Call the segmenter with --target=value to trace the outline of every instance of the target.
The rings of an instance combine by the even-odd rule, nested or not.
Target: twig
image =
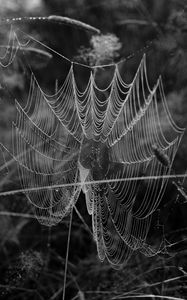
[[[163,299],[170,300],[184,300],[186,299],[179,297],[181,298],[169,296],[158,295],[152,294],[143,294],[139,295],[135,294],[137,295],[133,295],[121,296],[114,297],[111,299],[127,299],[131,298],[136,299],[134,298],[139,298],[146,299],[144,298],[156,299],[160,299],[165,300]]]
[[[122,20],[117,22],[118,25],[130,25],[128,24],[139,25],[137,26],[142,25],[149,25],[150,27],[150,22],[147,22],[149,21],[138,19],[140,20],[134,19],[128,19],[126,20]],[[157,25],[157,23],[153,21],[152,23],[151,21],[151,25],[154,27],[158,26]]]

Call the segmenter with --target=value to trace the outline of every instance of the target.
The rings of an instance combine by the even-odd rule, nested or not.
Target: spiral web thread
[[[53,95],[46,94],[41,88],[33,73],[31,75],[29,95],[25,106],[23,107],[16,101],[17,116],[12,128],[12,141],[13,149],[10,153],[17,163],[22,187],[26,190],[25,194],[34,207],[36,216],[41,223],[50,226],[55,225],[68,215],[75,204],[82,189],[85,195],[88,213],[92,216],[93,235],[96,242],[99,257],[102,261],[106,257],[114,265],[119,265],[125,263],[136,249],[148,256],[156,255],[157,251],[145,243],[149,229],[152,215],[160,203],[168,181],[163,175],[170,175],[170,169],[181,140],[183,132],[174,122],[169,112],[164,93],[161,76],[153,88],[149,86],[146,69],[146,58],[144,54],[133,80],[130,84],[125,83],[121,76],[118,63],[114,65],[114,73],[111,81],[105,89],[98,88],[91,68],[88,82],[86,88],[82,91],[78,88],[74,74],[74,66],[72,62],[65,81]],[[14,47],[1,57],[1,66],[6,67],[13,62],[17,50],[21,47],[18,38],[15,33]],[[169,168],[160,163],[154,154],[153,145],[157,145],[170,159],[171,163]],[[164,119],[164,124],[174,137],[169,139],[165,133],[160,113]],[[59,185],[54,189],[37,189],[47,186]],[[141,176],[146,176],[147,180],[141,181]],[[140,180],[127,180],[136,177]]]

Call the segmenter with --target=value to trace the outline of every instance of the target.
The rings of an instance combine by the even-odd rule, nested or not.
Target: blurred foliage
[[[91,37],[90,44],[91,47],[89,48],[82,47],[78,50],[79,54],[75,59],[76,60],[84,63],[88,65],[93,66],[101,64],[110,63],[114,61],[114,58],[117,58],[119,55],[118,51],[120,50],[121,46],[122,46],[117,37],[113,34],[108,34],[104,35],[95,35]]]
[[[125,73],[127,80],[131,79],[137,69],[138,64],[144,52],[147,53],[149,79],[152,84],[160,73],[163,79],[167,100],[172,116],[179,126],[187,127],[187,18],[186,4],[184,0],[98,0],[56,0],[20,1],[0,1],[1,18],[20,16],[41,15],[61,15],[80,20],[100,29],[103,35],[93,36],[78,29],[64,26],[24,22],[13,26],[28,33],[48,46],[71,59],[75,59],[91,65],[115,61],[131,56],[122,65],[120,70]],[[113,270],[105,261],[102,265],[96,258],[95,245],[79,218],[75,216],[73,220],[70,253],[70,261],[68,265],[67,294],[67,299],[109,299],[125,292],[132,297],[131,291],[138,288],[141,293],[176,296],[185,299],[186,261],[186,230],[181,228],[186,226],[186,204],[181,205],[174,203],[177,195],[177,190],[170,186],[164,202],[170,201],[171,206],[166,206],[164,212],[160,217],[169,241],[174,243],[177,239],[179,243],[167,249],[172,250],[170,255],[148,259],[141,256],[135,256],[123,270]],[[42,227],[34,220],[31,208],[25,204],[26,199],[21,196],[1,200],[0,207],[0,255],[1,259],[0,272],[0,290],[2,299],[61,299],[64,273],[64,261],[68,230],[67,226],[69,218],[50,231]],[[0,120],[1,130],[0,135],[1,141],[10,143],[11,137],[11,128],[10,124],[15,115],[14,99],[18,98],[20,102],[24,102],[29,83],[26,76],[29,68],[34,70],[40,82],[47,90],[54,91],[56,79],[61,83],[69,68],[69,63],[59,61],[53,52],[32,41],[31,47],[32,51],[19,54],[19,63],[15,61],[13,66],[6,72],[1,72],[0,101]],[[174,169],[176,173],[184,173],[187,167],[187,134],[185,133],[174,163]],[[18,182],[13,182],[11,177],[5,174],[1,181],[0,187],[10,189],[19,188]],[[86,211],[82,194],[77,205],[86,222],[90,226],[91,221]],[[6,45],[10,26],[2,25],[0,35],[2,45]],[[78,81],[82,86],[87,78],[87,73],[77,66]],[[104,71],[96,73],[101,82],[112,75]],[[9,165],[9,173],[15,178],[14,165]],[[169,283],[163,281],[174,277],[179,278]],[[155,236],[151,233],[151,238],[156,243]],[[0,162],[4,163],[1,152]],[[166,219],[166,210],[170,216]],[[43,55],[41,51],[47,51]],[[13,216],[11,212],[18,214]]]

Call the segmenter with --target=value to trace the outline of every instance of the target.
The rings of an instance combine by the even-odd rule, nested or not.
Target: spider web
[[[15,121],[12,125],[12,151],[8,151],[17,163],[21,184],[26,196],[33,205],[36,216],[41,223],[50,226],[57,224],[67,215],[71,212],[82,190],[85,195],[87,209],[92,218],[93,236],[96,242],[99,257],[102,261],[106,258],[114,265],[124,264],[130,257],[134,251],[138,250],[148,256],[154,255],[159,251],[147,245],[146,241],[153,213],[161,202],[167,184],[173,161],[184,131],[176,125],[169,112],[164,93],[161,76],[152,89],[149,84],[146,68],[146,58],[144,54],[132,82],[128,84],[124,81],[120,72],[119,64],[114,64],[113,78],[106,88],[101,89],[96,82],[94,74],[96,67],[90,68],[88,81],[84,90],[80,90],[77,84],[74,72],[74,62],[70,63],[69,71],[63,83],[54,94],[47,94],[41,87],[33,73],[31,73],[29,93],[25,107],[15,100],[17,113]],[[21,44],[15,32],[13,32],[14,39],[10,39],[5,55],[1,57],[1,66],[6,67],[12,63],[18,50],[29,44]],[[157,145],[169,159],[171,163],[169,167],[163,165],[155,155],[153,145]],[[165,125],[171,134],[172,138],[166,136]],[[161,113],[165,123],[163,127],[161,120]],[[141,180],[144,176],[147,180]]]

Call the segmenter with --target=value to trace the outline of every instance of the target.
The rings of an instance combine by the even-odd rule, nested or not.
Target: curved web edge
[[[12,149],[9,153],[13,159],[17,162],[20,180],[22,188],[30,202],[34,205],[34,210],[39,221],[44,224],[49,226],[54,225],[61,221],[63,217],[67,215],[77,200],[82,187],[74,185],[79,179],[79,174],[77,166],[80,149],[80,143],[76,136],[71,135],[67,123],[61,121],[62,117],[55,113],[52,104],[52,99],[49,100],[39,87],[34,75],[32,73],[29,93],[26,105],[23,107],[16,101],[15,103],[17,111],[16,119],[12,126]],[[52,189],[48,188],[57,184],[60,188]],[[61,91],[55,94],[57,98]]]
[[[141,105],[138,112],[134,116],[131,111],[131,120],[129,126],[123,113],[126,108],[122,105],[115,120],[115,124],[110,130],[108,145],[110,169],[103,175],[103,179],[108,183],[100,183],[86,185],[85,193],[88,211],[92,216],[92,221],[94,236],[97,245],[98,255],[102,261],[106,256],[110,263],[116,266],[126,263],[134,251],[138,250],[148,256],[156,255],[161,248],[155,249],[146,243],[147,234],[148,234],[153,214],[162,200],[168,181],[169,176],[172,168],[172,164],[184,132],[184,129],[178,127],[172,118],[167,105],[162,83],[161,78],[159,78],[156,85],[146,98],[144,92],[144,109]],[[155,154],[154,146],[156,147],[166,155],[169,161],[169,165],[165,165],[159,160]],[[132,93],[131,101],[137,101],[137,94]],[[172,138],[166,135],[165,128],[172,133]],[[164,122],[164,127],[160,114],[160,110],[163,114]],[[113,144],[111,141],[110,134],[113,134]],[[132,107],[132,103],[128,107],[129,111]],[[124,131],[123,123],[127,124]],[[158,100],[161,103],[158,109]],[[147,178],[142,181],[141,177]],[[123,103],[128,103],[126,99]],[[139,97],[138,101],[142,101]]]

